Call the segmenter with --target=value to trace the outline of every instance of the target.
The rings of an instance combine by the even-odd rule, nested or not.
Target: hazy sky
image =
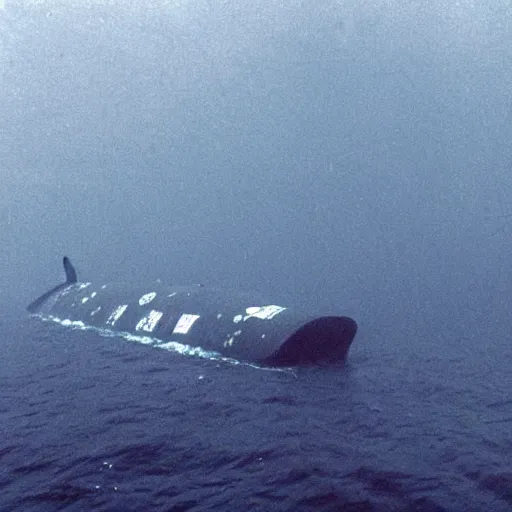
[[[509,332],[512,231],[512,7],[509,1],[400,2],[395,0],[291,2],[237,1],[17,1],[6,0],[0,15],[0,255],[2,295],[26,302],[61,278],[60,256],[69,254],[86,279],[193,281],[269,291],[285,299],[354,314],[366,334],[427,338],[434,332],[449,332],[456,337]]]

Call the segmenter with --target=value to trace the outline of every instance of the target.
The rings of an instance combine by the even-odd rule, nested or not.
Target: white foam
[[[262,367],[255,363],[242,362],[233,358],[225,357],[217,352],[204,350],[200,347],[195,347],[175,341],[164,342],[159,339],[147,336],[142,336],[120,331],[120,333],[107,328],[101,328],[87,325],[82,322],[68,319],[62,319],[52,316],[37,315],[44,321],[50,321],[58,323],[61,325],[75,329],[95,332],[104,337],[111,337],[120,338],[125,340],[163,349],[169,352],[176,353],[181,355],[198,357],[209,360],[236,365],[246,366],[257,370],[270,371],[284,373],[290,373],[297,378],[297,376],[293,368],[278,368]]]

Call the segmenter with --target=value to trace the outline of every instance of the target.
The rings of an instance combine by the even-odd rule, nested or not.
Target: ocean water
[[[76,330],[29,317],[23,310],[4,310],[0,322],[0,511],[192,511],[215,510],[296,511],[502,511],[512,510],[512,376],[512,351],[509,340],[477,343],[445,338],[428,343],[374,336],[357,335],[345,367],[273,370],[160,350],[117,337],[105,337],[96,332]]]

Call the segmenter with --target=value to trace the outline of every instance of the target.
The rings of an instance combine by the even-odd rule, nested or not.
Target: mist
[[[336,1],[306,3],[171,1],[6,2],[0,13],[0,254],[2,298],[21,306],[63,279],[61,255],[70,256],[83,280],[186,283],[194,282],[266,292],[283,301],[354,316],[360,326],[361,343],[471,346],[510,334],[512,143],[512,8],[509,1],[461,2]]]

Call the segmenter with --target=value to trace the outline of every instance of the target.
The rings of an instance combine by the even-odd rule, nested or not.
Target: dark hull
[[[350,318],[342,316],[310,316],[302,314],[292,308],[283,307],[253,296],[197,286],[187,287],[166,287],[158,285],[142,290],[128,290],[115,284],[97,285],[89,283],[70,282],[56,287],[34,301],[28,308],[30,313],[62,320],[79,321],[85,325],[117,332],[124,332],[154,338],[157,343],[175,342],[216,352],[226,357],[272,365],[288,365],[330,363],[337,363],[344,360],[357,330],[357,324]]]

